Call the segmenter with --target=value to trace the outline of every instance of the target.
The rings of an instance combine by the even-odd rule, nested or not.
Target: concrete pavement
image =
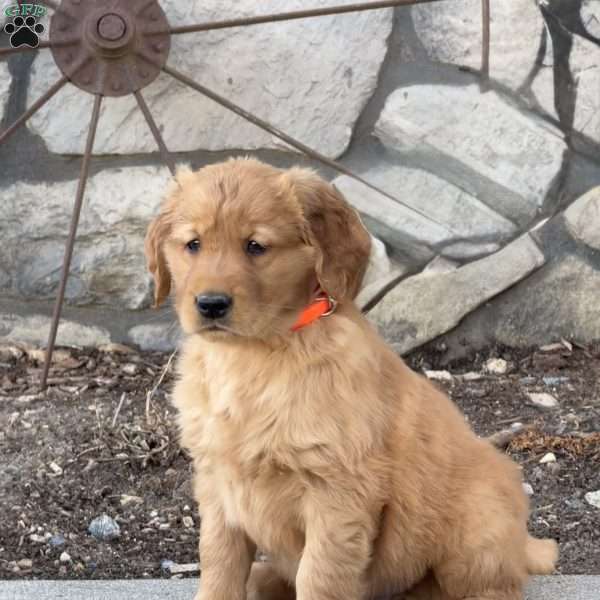
[[[10,581],[0,582],[0,600],[192,600],[196,589],[196,580],[136,580],[132,581]],[[554,576],[533,579],[528,591],[527,600],[600,600],[600,576]]]

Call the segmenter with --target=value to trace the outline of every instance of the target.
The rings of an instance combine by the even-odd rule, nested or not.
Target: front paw
[[[247,600],[246,593],[245,591],[241,593],[237,593],[231,590],[209,590],[200,586],[193,600]]]

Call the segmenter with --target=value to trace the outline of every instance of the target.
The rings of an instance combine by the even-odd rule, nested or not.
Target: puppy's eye
[[[193,254],[197,253],[200,249],[200,242],[198,239],[194,239],[192,240],[186,244],[186,248],[189,252]]]
[[[266,252],[266,248],[254,240],[247,241],[246,250],[249,255],[256,256],[262,255]]]

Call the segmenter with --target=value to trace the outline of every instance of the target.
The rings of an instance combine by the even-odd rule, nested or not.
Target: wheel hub
[[[52,54],[57,65],[73,84],[89,93],[111,96],[124,96],[143,88],[156,79],[167,60],[170,48],[169,23],[157,0],[63,0],[50,22],[50,40]]]

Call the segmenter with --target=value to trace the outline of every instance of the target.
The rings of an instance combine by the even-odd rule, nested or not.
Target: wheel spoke
[[[163,138],[141,93],[138,89],[134,94],[139,107],[155,139],[160,151],[163,160],[168,167],[172,175],[175,175],[176,169],[173,157],[167,148]]]
[[[101,95],[96,94],[91,119],[85,149],[82,161],[79,180],[64,257],[60,283],[54,309],[46,353],[45,363],[41,383],[42,390],[46,388],[47,379],[50,367],[57,334],[72,257],[75,240],[86,186],[88,178],[90,162],[98,124],[102,99]]]
[[[0,134],[0,144],[2,143],[33,115],[47,102],[67,83],[68,79],[66,76],[62,76],[52,87],[48,89],[46,93],[33,103],[13,124]]]
[[[353,4],[282,13],[270,14],[253,17],[242,18],[189,25],[170,27],[170,33],[175,34],[198,32],[276,22],[357,12],[412,5],[436,2],[442,0],[381,0],[377,1]]]
[[[39,42],[38,46],[34,48],[27,46],[0,48],[0,58],[11,55],[26,52],[34,52],[42,49],[63,47],[76,44],[78,40],[74,38],[67,39],[57,42],[53,42],[49,40],[43,40]]]
[[[487,81],[489,79],[490,51],[490,0],[482,0],[482,53],[481,74],[483,79]]]
[[[49,40],[44,40],[39,42],[38,46],[34,48],[27,46],[0,48],[0,58],[5,56],[9,56],[13,54],[36,51],[42,49],[49,48],[51,44]]]
[[[380,188],[370,183],[338,162],[309,147],[270,124],[216,93],[191,79],[182,73],[166,65],[163,70],[174,78],[209,98],[224,107],[283,141],[308,156],[317,160],[343,174],[348,176],[393,201],[401,205],[425,219],[451,231],[447,225],[439,222],[430,216],[396,198]]]

